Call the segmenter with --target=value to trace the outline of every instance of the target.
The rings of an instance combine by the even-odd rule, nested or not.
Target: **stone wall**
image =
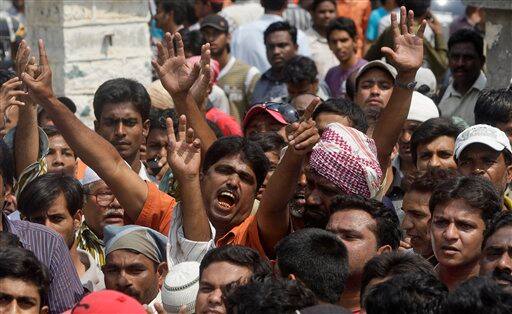
[[[147,0],[53,0],[49,1],[26,1],[26,12],[28,35],[28,41],[37,55],[37,38],[44,38],[52,69],[55,92],[59,95],[65,95],[74,100],[78,108],[77,115],[90,126],[94,119],[92,109],[92,99],[95,91],[101,83],[111,78],[122,77],[132,78],[147,86],[151,81],[151,54],[148,24],[150,16]]]

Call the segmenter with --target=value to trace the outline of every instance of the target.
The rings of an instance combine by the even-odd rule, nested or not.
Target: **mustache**
[[[511,283],[512,285],[512,274],[507,272],[507,271],[497,268],[495,268],[492,274],[493,278],[499,280],[507,281]]]
[[[124,211],[123,209],[115,208],[107,208],[104,214],[106,216],[113,215],[117,214],[124,215]]]

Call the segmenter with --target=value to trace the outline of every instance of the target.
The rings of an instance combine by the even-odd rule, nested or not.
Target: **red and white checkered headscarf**
[[[344,126],[337,123],[330,123],[324,131],[319,142],[313,149],[310,161],[310,168],[318,174],[333,183],[345,193],[359,195],[368,198],[376,197],[380,187],[382,176],[382,172],[377,157],[377,151],[374,141],[363,133],[353,128]]]

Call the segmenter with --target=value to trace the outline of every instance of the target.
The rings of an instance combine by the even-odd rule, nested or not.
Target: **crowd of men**
[[[0,217],[0,313],[486,313],[512,313],[512,201],[509,197],[512,178],[512,89],[488,89],[482,29],[476,26],[482,11],[468,7],[465,17],[454,21],[446,40],[439,22],[430,10],[430,0],[384,0],[371,14],[362,0],[348,7],[346,1],[325,0],[301,1],[299,6],[285,0],[233,3],[226,7],[222,0],[196,0],[192,12],[180,0],[157,0],[151,29],[155,39],[154,82],[146,87],[128,77],[106,80],[93,94],[94,131],[79,120],[73,100],[56,95],[50,65],[55,57],[47,54],[43,38],[32,48],[24,40],[16,47],[11,70],[0,70],[0,162],[2,211]]]

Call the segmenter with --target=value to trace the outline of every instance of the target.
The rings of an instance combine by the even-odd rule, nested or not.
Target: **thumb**
[[[24,71],[21,75],[21,79],[25,84],[31,88],[34,87],[35,80],[27,73],[25,72]]]

